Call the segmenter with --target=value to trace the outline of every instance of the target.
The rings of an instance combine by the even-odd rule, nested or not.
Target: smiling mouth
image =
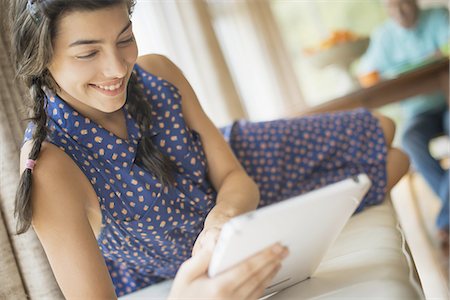
[[[108,91],[115,91],[119,89],[122,85],[124,81],[123,78],[119,83],[112,85],[101,85],[91,84],[94,86],[103,90]]]
[[[99,92],[107,96],[115,96],[119,95],[123,93],[126,87],[126,81],[123,77],[120,81],[114,84],[89,84],[90,86]]]

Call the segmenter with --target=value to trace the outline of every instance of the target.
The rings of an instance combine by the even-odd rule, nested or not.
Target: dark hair
[[[45,94],[41,87],[47,87],[53,90],[58,88],[47,68],[51,60],[53,53],[52,42],[55,36],[58,23],[62,15],[74,11],[81,11],[94,10],[126,3],[130,16],[136,0],[11,0],[10,14],[12,57],[17,76],[29,91],[28,117],[35,125],[33,136],[33,145],[28,158],[34,160],[38,158],[41,148],[42,142],[47,138],[48,130],[46,126],[47,120]],[[152,173],[166,185],[170,185],[174,182],[173,174],[175,167],[173,162],[156,148],[145,133],[150,126],[151,106],[144,97],[136,77],[133,73],[128,84],[127,97],[128,109],[143,133],[143,137],[138,147],[135,162]],[[16,228],[18,235],[25,232],[30,228],[32,216],[31,201],[32,174],[30,169],[25,169],[21,176],[16,196],[14,213],[17,218],[17,224]]]

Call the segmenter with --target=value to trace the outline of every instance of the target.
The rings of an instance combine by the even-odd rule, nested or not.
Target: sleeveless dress
[[[129,113],[127,103],[122,109],[127,124],[128,140],[121,139],[101,126],[79,113],[56,95],[47,95],[47,106],[49,134],[47,140],[57,146],[70,156],[90,181],[97,195],[102,215],[102,226],[97,241],[113,281],[117,295],[121,296],[161,281],[174,277],[180,265],[190,256],[193,245],[203,226],[205,218],[214,205],[217,194],[207,177],[208,169],[206,158],[199,134],[187,126],[182,114],[181,96],[177,88],[169,82],[145,71],[135,64],[134,72],[152,108],[150,131],[142,133]],[[382,131],[376,119],[366,110],[361,110],[292,119],[256,123],[240,121],[221,129],[231,148],[248,173],[259,185],[261,197],[260,206],[271,204],[362,172],[367,173],[374,184],[358,209],[381,202],[384,198],[386,185],[386,148]],[[163,186],[154,175],[134,163],[138,145],[143,134],[148,135],[156,146],[176,163],[177,169],[174,186],[170,188]],[[33,124],[30,123],[25,133],[24,142],[32,138]]]

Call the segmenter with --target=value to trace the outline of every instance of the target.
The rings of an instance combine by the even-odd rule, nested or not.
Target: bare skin
[[[378,120],[383,131],[385,137],[386,145],[388,149],[387,158],[387,192],[389,192],[395,185],[407,172],[409,168],[409,158],[404,152],[399,149],[391,147],[395,134],[395,123],[390,119],[378,113],[374,112],[373,114]]]

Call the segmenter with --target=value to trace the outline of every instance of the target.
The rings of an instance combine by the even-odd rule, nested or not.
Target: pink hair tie
[[[28,159],[25,164],[25,168],[28,169],[30,169],[32,171],[36,163],[36,161],[31,159]]]

